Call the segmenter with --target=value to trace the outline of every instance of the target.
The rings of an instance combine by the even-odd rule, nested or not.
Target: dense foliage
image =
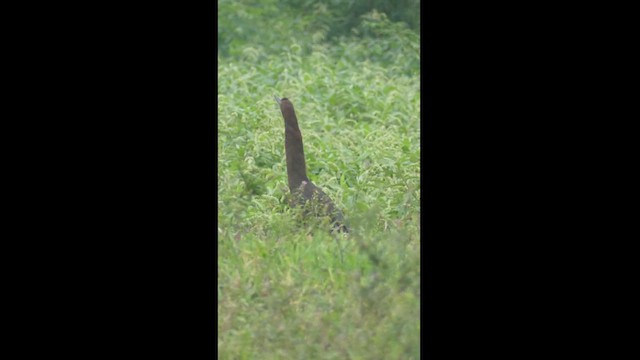
[[[419,37],[415,17],[419,10],[393,13],[405,22],[392,21],[379,7],[355,16],[346,9],[366,8],[357,1],[219,1],[218,102],[218,354],[221,359],[419,359],[420,271],[420,143],[420,102]],[[288,207],[283,120],[273,96],[288,97],[295,105],[304,141],[308,175],[343,210],[353,231],[348,235],[331,235],[319,221],[299,221],[300,213]],[[352,27],[336,31],[338,20]]]

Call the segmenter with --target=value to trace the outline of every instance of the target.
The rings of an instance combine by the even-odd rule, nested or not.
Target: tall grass
[[[222,2],[220,6],[220,26],[234,26],[229,19],[241,18],[237,28],[224,30],[226,51],[219,51],[218,62],[218,354],[221,359],[419,359],[420,259],[419,37],[402,25],[389,21],[385,15],[376,11],[365,14],[350,36],[342,36],[338,42],[327,42],[322,29],[304,27],[314,22],[314,14],[296,13],[275,1],[266,1],[259,11],[246,2]],[[303,135],[308,175],[343,210],[352,230],[350,234],[332,235],[319,220],[298,221],[300,213],[288,207],[283,118],[272,96],[287,97],[294,103]],[[278,22],[297,19],[289,28]],[[249,35],[233,37],[237,31]]]

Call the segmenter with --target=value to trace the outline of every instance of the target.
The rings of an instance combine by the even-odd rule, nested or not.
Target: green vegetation
[[[218,102],[218,349],[219,359],[419,359],[420,350],[420,178],[420,100],[419,39],[414,12],[367,7],[338,1],[223,1],[219,1]],[[352,230],[349,234],[332,235],[320,220],[311,219],[300,223],[300,210],[287,207],[288,191],[284,147],[284,123],[273,95],[289,98],[295,106],[304,142],[308,176],[342,209]],[[405,22],[392,21],[383,10],[397,17]],[[359,12],[344,12],[356,6]]]

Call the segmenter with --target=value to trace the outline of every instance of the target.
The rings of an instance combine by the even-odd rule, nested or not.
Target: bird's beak
[[[281,99],[274,95],[274,98],[279,105],[281,103]]]

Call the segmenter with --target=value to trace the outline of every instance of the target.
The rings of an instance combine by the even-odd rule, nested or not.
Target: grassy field
[[[218,106],[218,354],[220,359],[418,359],[420,354],[420,104],[419,35],[404,24],[389,20],[385,14],[371,10],[358,18],[357,25],[343,34],[329,37],[328,7],[316,6],[306,13],[279,1],[265,1],[256,9],[252,1],[219,1]],[[288,97],[295,106],[303,137],[309,178],[326,192],[344,213],[352,230],[349,234],[331,235],[319,220],[298,221],[300,213],[288,207],[283,120],[273,96]]]

